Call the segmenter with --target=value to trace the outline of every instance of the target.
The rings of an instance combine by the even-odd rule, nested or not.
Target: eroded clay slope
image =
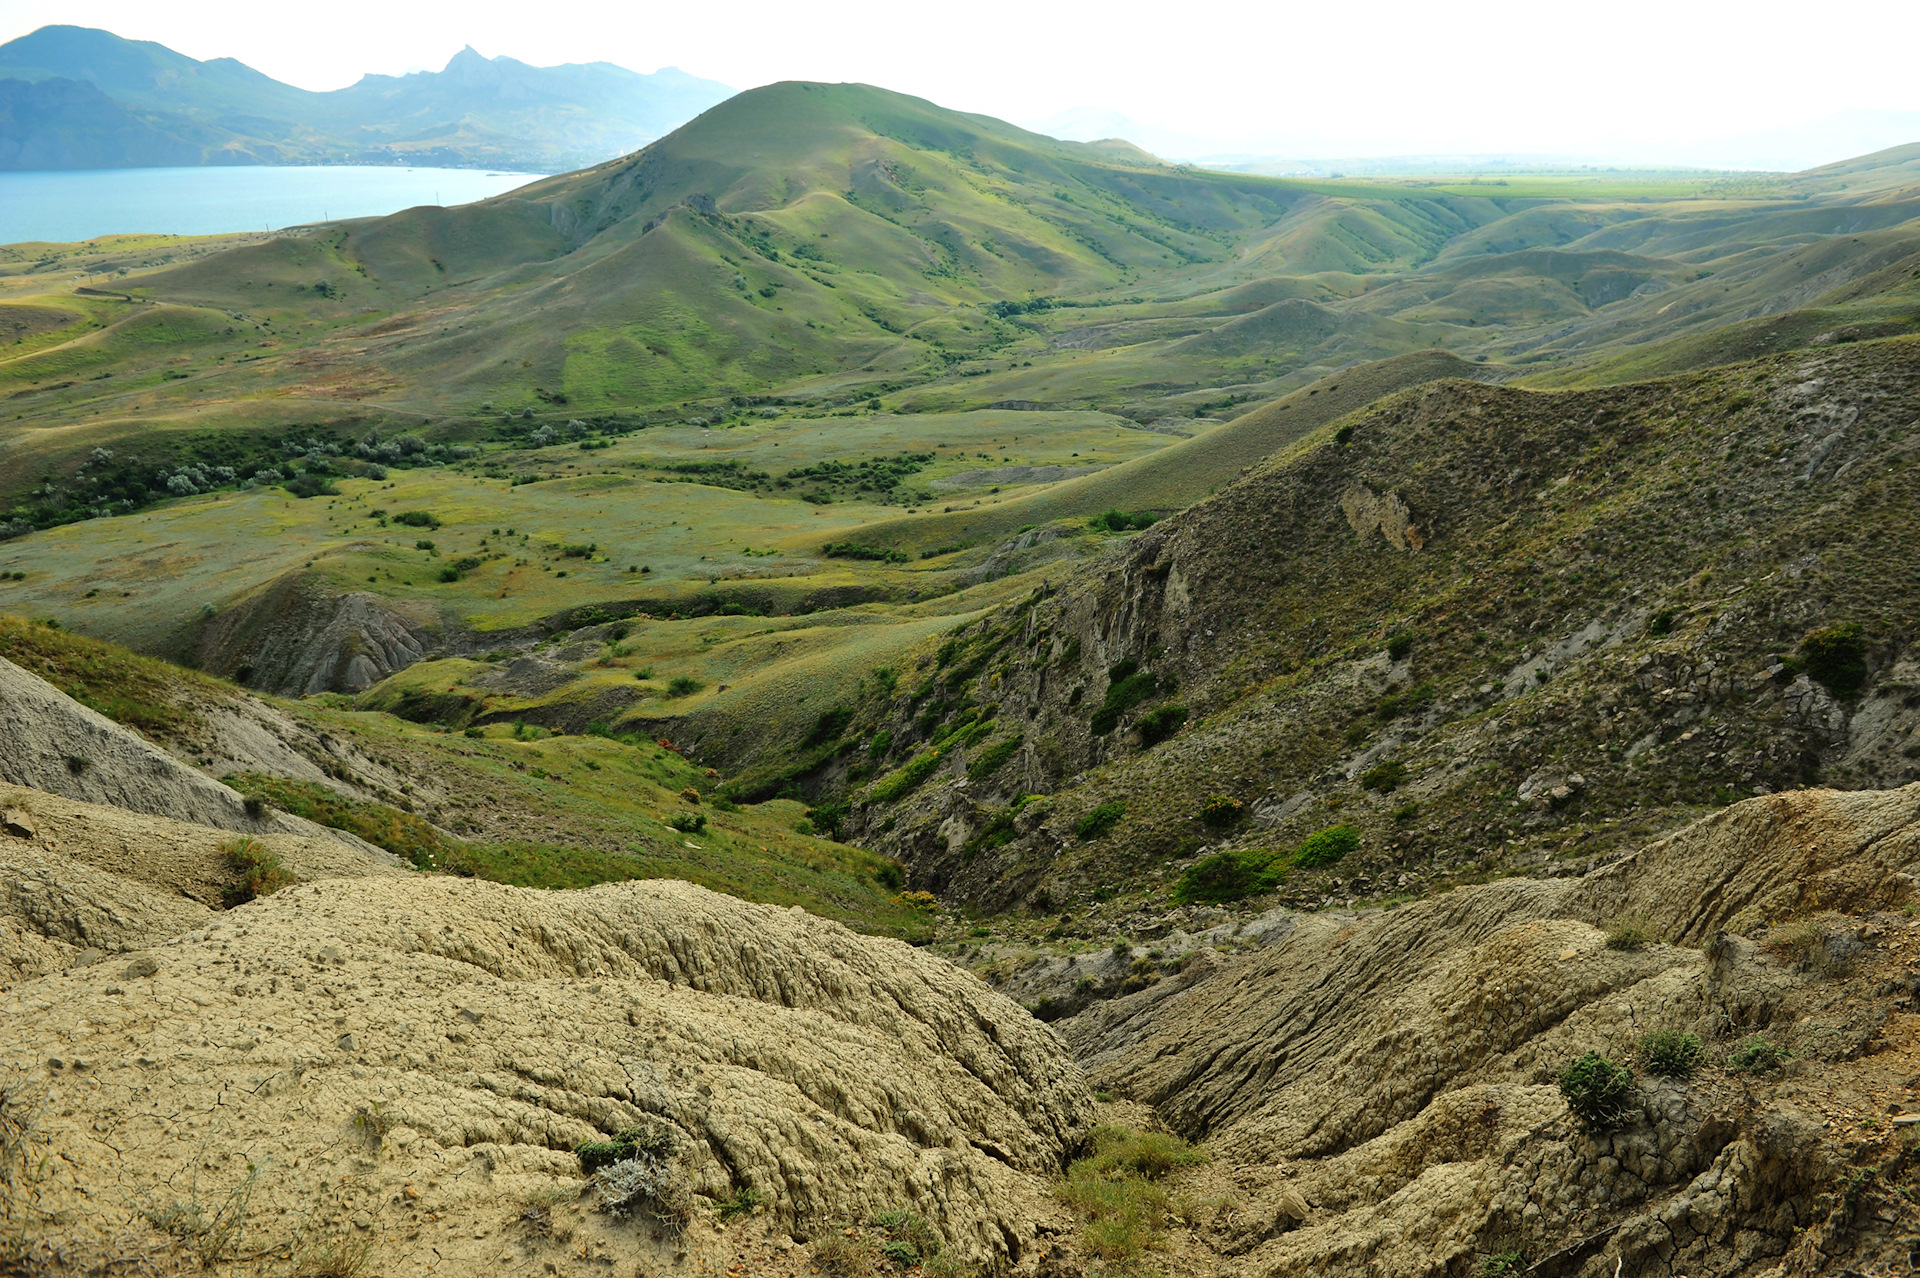
[[[307,883],[219,915],[193,931],[140,953],[24,983],[0,998],[0,1059],[24,1078],[47,1082],[42,1135],[64,1158],[38,1189],[47,1211],[65,1211],[75,1246],[137,1235],[197,1174],[201,1198],[221,1202],[257,1166],[244,1250],[286,1247],[331,1229],[377,1238],[384,1272],[415,1272],[445,1257],[466,1272],[500,1260],[500,1234],[531,1205],[569,1198],[580,1188],[576,1144],[637,1125],[673,1133],[677,1174],[714,1199],[753,1189],[782,1227],[804,1236],[901,1206],[928,1216],[958,1252],[983,1265],[1031,1254],[1036,1178],[1059,1168],[1091,1119],[1082,1076],[1051,1031],[965,973],[895,942],[864,937],[802,912],[755,906],[672,881],[633,883],[562,894],[423,876]],[[573,1248],[599,1249],[631,1273],[635,1260],[670,1256],[672,1238],[595,1214]]]
[[[270,809],[250,814],[240,793],[185,764],[128,729],[76,701],[41,678],[0,657],[0,782],[33,788],[77,800],[251,834],[282,833],[336,841],[380,862],[394,863],[390,855],[348,833],[322,827],[291,814]]]
[[[1098,1086],[1153,1105],[1173,1128],[1208,1140],[1252,1195],[1245,1210],[1220,1219],[1214,1245],[1249,1261],[1244,1273],[1441,1275],[1468,1272],[1507,1239],[1533,1260],[1603,1231],[1607,1237],[1539,1272],[1722,1275],[1759,1275],[1829,1215],[1825,1193],[1861,1154],[1813,1110],[1804,1079],[1886,1049],[1889,1017],[1909,1011],[1908,916],[1886,913],[1912,899],[1920,860],[1920,785],[1884,792],[1796,791],[1741,803],[1582,879],[1493,882],[1388,911],[1300,916],[1289,927],[1266,927],[1261,948],[1093,1008],[1059,1025]],[[1594,1136],[1575,1124],[1553,1081],[1570,1060],[1591,1049],[1628,1062],[1651,1029],[1698,1032],[1714,1066],[1750,1035],[1762,1034],[1798,1059],[1784,1075],[1741,1076],[1715,1067],[1687,1085],[1641,1075],[1643,1109],[1620,1131]],[[1671,942],[1616,949],[1606,938],[1624,920]]]

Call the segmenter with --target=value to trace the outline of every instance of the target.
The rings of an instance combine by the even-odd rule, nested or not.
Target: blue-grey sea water
[[[382,215],[420,205],[465,203],[502,193],[537,179],[541,175],[482,170],[367,166],[223,166],[69,171],[0,172],[0,244],[34,241],[73,242],[107,234],[138,232],[189,235],[273,229],[323,220]]]

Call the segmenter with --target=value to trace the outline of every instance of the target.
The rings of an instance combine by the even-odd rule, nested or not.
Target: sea
[[[539,179],[543,174],[466,169],[382,166],[210,166],[67,171],[0,172],[0,244],[40,241],[73,242],[116,233],[196,235],[285,228],[294,225],[387,214],[422,205],[458,205],[498,195]]]

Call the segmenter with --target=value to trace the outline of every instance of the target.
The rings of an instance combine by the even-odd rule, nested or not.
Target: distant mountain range
[[[49,25],[0,47],[0,170],[337,163],[501,167],[551,171],[578,168],[638,149],[735,93],[727,86],[667,68],[647,76],[604,62],[542,68],[464,48],[442,71],[393,76],[369,75],[347,88],[322,94],[279,82],[233,59],[195,60],[157,43],[127,40],[104,30]]]

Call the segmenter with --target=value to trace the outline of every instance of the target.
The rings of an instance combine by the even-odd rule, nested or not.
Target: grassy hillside
[[[422,868],[535,887],[563,888],[640,878],[676,877],[751,900],[803,907],[863,930],[917,938],[927,929],[922,910],[898,897],[898,870],[882,857],[796,831],[804,805],[785,800],[740,808],[715,797],[719,779],[681,753],[641,736],[571,735],[510,724],[458,734],[337,701],[269,702],[267,707],[362,764],[357,773],[329,752],[313,759],[337,785],[263,771],[260,761],[230,756],[233,746],[209,721],[248,716],[248,694],[220,681],[35,621],[0,612],[0,655],[273,806],[367,837]]]
[[[192,241],[153,237],[0,250],[0,390],[0,526],[5,605],[275,688],[359,690],[420,656],[486,663],[453,679],[489,679],[509,656],[550,657],[566,634],[620,622],[635,628],[610,666],[561,661],[567,686],[471,693],[473,722],[514,714],[575,730],[597,720],[692,734],[715,760],[787,783],[821,708],[870,693],[871,674],[998,601],[1072,580],[1125,533],[1102,513],[1170,515],[1229,487],[1242,471],[1382,399],[1445,376],[1546,389],[1600,388],[1796,350],[1834,351],[1913,330],[1920,251],[1900,153],[1800,180],[1669,177],[1299,181],[1183,170],[1126,148],[1066,144],[869,86],[785,83],[738,96],[642,152],[483,203],[280,235]],[[338,672],[403,630],[410,639],[349,682]],[[804,782],[814,792],[860,766],[844,758]],[[703,689],[669,697],[675,676]]]
[[[1919,778],[1912,618],[1920,613],[1920,580],[1899,550],[1920,513],[1911,422],[1920,406],[1920,341],[1908,337],[1781,357],[1661,382],[1571,394],[1488,388],[1453,380],[1401,393],[1306,439],[1216,496],[1111,550],[1097,567],[956,629],[901,668],[897,695],[851,702],[846,731],[875,780],[849,779],[847,829],[909,862],[919,883],[987,905],[1056,908],[1119,892],[1149,903],[1218,880],[1299,905],[1423,890],[1468,876],[1587,868],[1616,848],[1744,794],[1804,784],[1877,787]],[[1351,826],[1359,845],[1325,861],[1297,851],[1316,830]]]

